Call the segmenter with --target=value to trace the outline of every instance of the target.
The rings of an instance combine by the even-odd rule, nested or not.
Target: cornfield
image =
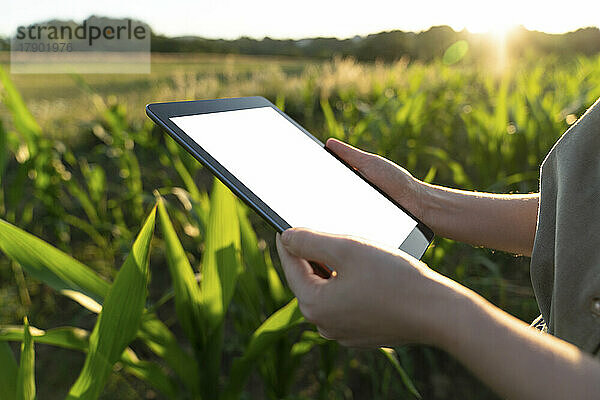
[[[291,291],[287,288],[276,256],[273,230],[209,174],[201,165],[143,116],[143,102],[252,95],[264,95],[319,138],[335,137],[391,159],[425,181],[457,188],[504,193],[537,191],[538,167],[555,140],[600,96],[600,57],[565,60],[548,56],[540,60],[518,60],[503,71],[492,71],[474,63],[447,65],[440,60],[425,64],[401,60],[392,64],[362,64],[349,59],[292,65],[249,58],[225,58],[199,68],[163,68],[160,77],[143,77],[115,94],[84,76],[65,77],[79,94],[41,103],[31,92],[25,100],[7,72],[0,68],[0,278],[0,399],[85,399],[108,398],[225,399],[496,398],[455,361],[437,349],[414,345],[368,351],[344,348],[319,336],[314,326],[305,323]],[[528,259],[437,238],[423,258],[429,266],[471,288],[505,310],[528,322],[539,313],[529,282]]]

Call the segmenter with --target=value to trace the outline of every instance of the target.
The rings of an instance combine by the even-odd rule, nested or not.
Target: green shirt
[[[556,143],[546,157],[540,168],[540,201],[535,239],[531,260],[531,278],[535,295],[548,332],[579,347],[588,353],[598,354],[600,349],[600,98]]]

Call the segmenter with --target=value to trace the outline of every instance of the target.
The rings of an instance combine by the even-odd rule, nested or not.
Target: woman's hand
[[[431,270],[423,263],[399,250],[391,252],[351,237],[330,235],[301,228],[292,228],[277,236],[277,248],[288,284],[297,297],[300,309],[306,320],[315,324],[323,337],[337,340],[343,345],[360,347],[389,346],[410,342],[437,344],[440,309],[447,316],[452,306],[446,301],[451,291],[446,284],[441,283],[445,278]],[[306,260],[318,261],[334,269],[337,273],[335,277],[324,279],[316,275]]]
[[[277,247],[288,283],[297,297],[300,310],[308,321],[314,323],[323,337],[339,341],[342,345],[362,347],[392,346],[409,342],[433,345],[446,351],[462,363],[503,398],[520,399],[577,399],[600,398],[600,362],[573,345],[550,335],[542,333],[500,310],[472,291],[434,272],[424,264],[400,251],[391,252],[349,237],[324,234],[301,228],[292,228],[277,236]],[[314,274],[306,259],[321,262],[335,269],[337,276],[329,279],[323,279]]]
[[[436,235],[471,244],[520,254],[531,255],[536,226],[539,194],[505,195],[465,191],[447,188],[426,183],[415,178],[406,170],[383,157],[362,151],[334,139],[329,139],[325,146],[361,173],[366,179],[386,193],[434,231]]]
[[[408,171],[392,162],[378,155],[362,151],[338,140],[330,138],[326,143],[326,147],[355,169],[369,181],[387,194],[400,204],[416,217],[423,221],[425,216],[422,198],[423,187],[423,183],[411,175]]]

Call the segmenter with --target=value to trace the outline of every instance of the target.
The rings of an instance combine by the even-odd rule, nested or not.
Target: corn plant
[[[165,271],[165,282],[151,281],[161,293],[146,299],[137,332],[116,360],[124,373],[140,378],[167,398],[247,398],[250,381],[269,398],[320,397],[345,397],[350,390],[365,396],[360,386],[368,386],[368,397],[376,399],[406,396],[441,397],[453,389],[467,397],[485,390],[442,353],[418,346],[359,353],[326,341],[299,320],[291,293],[283,282],[276,258],[271,260],[273,231],[220,186],[211,187],[211,176],[187,152],[141,117],[143,105],[130,100],[115,87],[115,96],[100,95],[80,77],[74,79],[92,106],[69,103],[73,110],[93,113],[89,122],[78,121],[77,140],[67,144],[39,125],[5,72],[0,69],[0,94],[3,105],[0,124],[0,216],[9,235],[3,235],[2,246],[14,252],[0,259],[2,315],[18,322],[27,314],[31,327],[1,325],[0,364],[8,366],[0,377],[0,399],[32,392],[20,382],[31,382],[31,374],[18,371],[30,364],[16,361],[5,341],[24,342],[24,360],[30,360],[28,349],[43,342],[87,353],[92,333],[75,326],[42,330],[49,311],[39,312],[41,285],[49,286],[95,313],[100,312],[122,261],[145,218],[144,212],[155,206],[159,233],[153,240],[151,271]],[[427,182],[468,189],[498,192],[528,192],[536,190],[539,163],[559,135],[600,95],[600,56],[563,60],[552,57],[520,61],[499,74],[464,60],[449,66],[438,59],[426,64],[404,60],[389,64],[363,64],[347,58],[298,67],[290,76],[277,69],[223,73],[218,63],[207,69],[201,66],[182,82],[173,71],[139,89],[140,98],[199,96],[265,95],[321,139],[333,136],[388,157]],[[529,285],[526,260],[437,238],[424,261],[527,321],[538,313]],[[18,253],[11,237],[29,244],[25,230],[53,244],[50,257]],[[439,382],[468,379],[469,384],[452,387]],[[312,382],[298,392],[298,382]],[[398,376],[404,385],[394,383]]]

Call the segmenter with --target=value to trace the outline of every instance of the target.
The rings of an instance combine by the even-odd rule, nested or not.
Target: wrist
[[[450,279],[431,270],[431,279],[433,286],[430,292],[430,304],[426,329],[431,333],[427,343],[451,353],[462,343],[464,338],[476,331],[476,310],[480,308],[479,296],[469,289]]]
[[[435,185],[429,184],[422,181],[416,180],[415,188],[416,196],[418,200],[419,208],[417,215],[417,218],[432,229],[437,235],[437,224],[439,219],[441,203],[443,200],[440,195],[439,191]]]

